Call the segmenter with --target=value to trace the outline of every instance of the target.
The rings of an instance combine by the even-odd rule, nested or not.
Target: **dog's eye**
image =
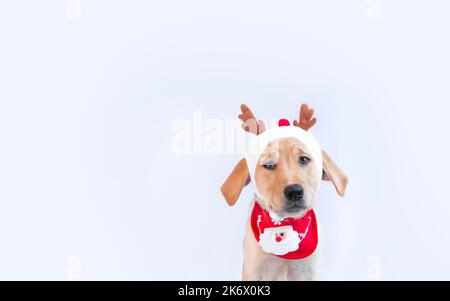
[[[265,162],[262,166],[266,169],[271,170],[275,169],[276,165],[274,162],[268,161],[270,162]]]
[[[304,166],[308,164],[310,161],[311,160],[307,157],[305,156],[301,156],[300,155],[299,160],[300,165]]]

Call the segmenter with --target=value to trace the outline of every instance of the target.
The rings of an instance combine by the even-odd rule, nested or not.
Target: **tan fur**
[[[245,159],[241,159],[235,167],[224,183],[221,187],[221,191],[229,206],[233,206],[237,201],[243,188],[247,185],[249,181],[248,168]]]
[[[284,138],[271,142],[261,156],[255,172],[255,176],[256,184],[265,201],[266,209],[282,215],[287,201],[284,195],[283,191],[286,186],[293,184],[298,184],[304,187],[304,197],[305,203],[309,209],[313,207],[317,188],[319,183],[320,175],[316,175],[317,172],[313,165],[314,163],[311,155],[303,144],[296,139],[290,138]],[[273,171],[265,169],[262,164],[267,161],[271,161],[276,163],[276,167]],[[312,160],[305,167],[299,164],[299,156],[306,156]]]
[[[323,167],[324,171],[323,179],[332,182],[339,196],[344,197],[346,187],[348,183],[348,177],[345,175],[324,150],[322,150],[323,163]]]

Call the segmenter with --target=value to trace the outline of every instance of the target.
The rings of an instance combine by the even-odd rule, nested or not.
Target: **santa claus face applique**
[[[302,217],[297,219],[291,218],[287,218],[283,220],[273,220],[269,212],[263,210],[259,204],[255,202],[251,218],[251,226],[256,239],[264,252],[272,254],[285,259],[302,259],[307,257],[315,251],[318,241],[317,223],[314,211],[310,210]]]
[[[283,227],[265,228],[263,233],[260,236],[259,244],[265,253],[270,253],[276,255],[284,255],[290,252],[297,250],[300,242],[299,233],[292,228],[292,226],[285,226]]]

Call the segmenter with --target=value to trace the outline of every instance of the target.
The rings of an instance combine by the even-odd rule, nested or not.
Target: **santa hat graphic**
[[[255,173],[257,165],[263,162],[259,162],[261,155],[264,151],[270,142],[272,142],[282,138],[294,138],[300,141],[309,151],[312,157],[312,162],[317,170],[317,176],[321,178],[322,176],[322,154],[320,146],[312,134],[296,126],[290,125],[289,121],[285,119],[281,119],[278,123],[278,127],[271,128],[258,135],[249,135],[246,147],[245,157],[247,164],[253,189],[256,195],[260,199],[264,199],[255,184]]]

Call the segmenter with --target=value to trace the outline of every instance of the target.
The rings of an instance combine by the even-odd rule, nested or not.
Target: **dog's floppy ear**
[[[322,150],[323,168],[323,177],[322,175],[323,180],[330,181],[332,182],[339,196],[343,197],[345,193],[346,188],[348,181],[348,177],[345,175],[324,150]]]
[[[237,201],[243,188],[247,185],[250,181],[247,165],[245,159],[241,159],[234,168],[233,170],[224,183],[221,187],[221,191],[229,206],[233,206]]]
[[[221,187],[221,191],[228,204],[232,206],[236,203],[239,197],[242,190],[250,181],[249,173],[247,165],[245,159],[241,159],[234,168],[233,170],[224,183]],[[252,111],[248,107],[247,105],[243,104],[240,106],[241,113],[238,117],[243,122],[242,127],[246,132],[257,135],[262,133],[265,129],[265,123],[261,120],[257,120]]]

